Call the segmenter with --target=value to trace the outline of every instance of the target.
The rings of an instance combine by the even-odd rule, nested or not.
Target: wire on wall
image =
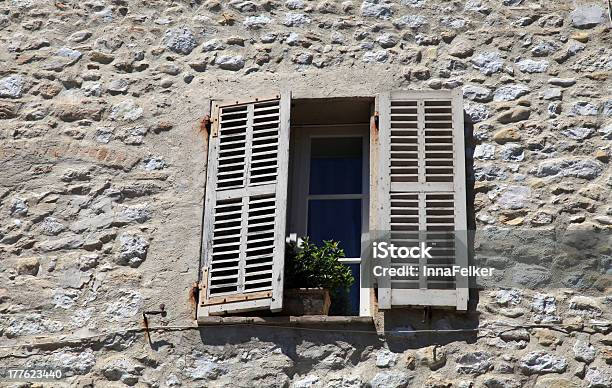
[[[477,338],[498,337],[505,332],[517,329],[545,328],[567,334],[573,331],[581,332],[572,325],[533,324],[523,325],[516,325],[497,323],[486,328],[440,329],[391,330],[380,331],[370,330],[319,328],[296,326],[270,325],[254,323],[233,323],[226,324],[203,326],[192,326],[188,325],[168,326],[135,327],[112,331],[103,332],[95,335],[75,337],[68,337],[56,336],[52,341],[11,344],[0,346],[0,349],[14,349],[24,347],[43,347],[65,343],[66,345],[78,343],[110,335],[135,333],[160,332],[204,331],[222,328],[250,326],[254,327],[316,332],[363,334],[376,335],[380,337],[387,335],[409,335],[431,333],[441,334],[476,333],[481,332],[485,334]],[[609,326],[612,322],[592,321],[590,325],[604,328]]]

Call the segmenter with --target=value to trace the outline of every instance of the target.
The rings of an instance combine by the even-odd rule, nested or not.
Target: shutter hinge
[[[374,112],[374,114],[372,118],[372,122],[374,127],[378,132],[379,130],[379,114],[378,112]]]
[[[211,133],[212,123],[211,119],[209,115],[205,115],[200,122],[200,131],[204,133]],[[215,136],[215,134],[212,135]]]

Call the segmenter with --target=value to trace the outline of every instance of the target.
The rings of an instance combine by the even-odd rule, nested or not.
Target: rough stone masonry
[[[200,120],[209,113],[210,99],[264,95],[281,88],[291,89],[295,97],[369,96],[391,89],[461,89],[472,135],[475,229],[485,234],[497,228],[541,230],[560,228],[609,232],[612,224],[611,175],[612,105],[611,93],[612,48],[607,1],[541,0],[366,0],[342,1],[310,0],[175,0],[0,0],[0,366],[62,366],[70,376],[54,386],[247,387],[602,387],[612,387],[612,296],[608,283],[598,285],[576,273],[562,287],[543,292],[519,288],[480,291],[475,310],[465,315],[436,311],[427,327],[422,322],[422,311],[406,311],[393,332],[381,335],[354,327],[311,327],[195,326],[191,287],[197,281],[208,136],[200,130]],[[529,286],[534,274],[546,274],[548,267],[520,262],[520,257],[490,258],[489,264],[510,269]],[[609,248],[583,260],[585,267],[610,277],[612,258]],[[167,329],[142,333],[142,311],[156,310],[163,302],[169,315],[150,317],[149,325]],[[466,329],[462,334],[410,333],[420,329]]]

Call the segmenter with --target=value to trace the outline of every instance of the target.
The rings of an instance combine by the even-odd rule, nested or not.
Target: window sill
[[[257,317],[229,316],[224,317],[216,316],[199,317],[198,321],[198,325],[203,326],[239,325],[243,324],[248,325],[277,326],[310,326],[333,325],[349,325],[353,326],[357,325],[370,326],[374,328],[373,317],[357,316],[337,316],[311,315],[309,316],[289,316]]]

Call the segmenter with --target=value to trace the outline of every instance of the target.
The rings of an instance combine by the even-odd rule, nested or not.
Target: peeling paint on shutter
[[[378,100],[380,129],[377,197],[382,199],[377,210],[377,222],[379,230],[390,231],[390,240],[404,246],[412,246],[423,240],[431,247],[432,258],[394,260],[393,266],[424,264],[430,267],[456,265],[468,266],[467,247],[466,188],[463,113],[461,91],[449,91],[401,91],[381,94]],[[396,306],[435,306],[454,307],[460,310],[467,310],[468,290],[467,277],[428,277],[421,273],[416,277],[389,278],[378,280],[379,308],[386,309]]]
[[[218,315],[262,309],[277,311],[282,308],[283,276],[288,170],[290,94],[284,94],[268,98],[231,104],[215,103],[213,107],[213,125],[209,148],[203,239],[203,275],[198,316]]]

